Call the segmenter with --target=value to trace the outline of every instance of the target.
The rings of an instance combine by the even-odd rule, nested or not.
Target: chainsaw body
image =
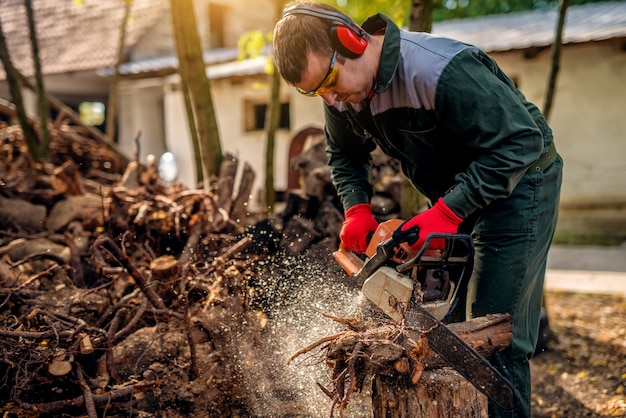
[[[373,303],[390,317],[396,320],[401,320],[406,310],[414,303],[418,303],[436,318],[442,320],[456,307],[460,290],[466,285],[473,268],[474,251],[473,242],[469,235],[459,234],[430,234],[421,250],[413,251],[407,242],[396,242],[392,237],[394,231],[404,221],[400,220],[390,220],[380,224],[372,237],[366,252],[366,259],[362,260],[353,253],[341,248],[333,254],[335,258],[348,274],[354,277],[361,286],[362,293]],[[437,245],[430,246],[436,239]]]

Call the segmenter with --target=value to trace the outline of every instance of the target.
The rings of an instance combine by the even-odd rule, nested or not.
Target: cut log
[[[374,418],[417,418],[421,417],[436,418],[487,418],[487,398],[469,382],[451,368],[443,368],[424,372],[416,385],[412,386],[404,381],[398,382],[388,382],[389,377],[376,376],[372,384],[372,405]]]
[[[46,216],[46,207],[42,205],[33,204],[27,201],[19,199],[7,199],[0,196],[0,227],[5,228],[13,227],[30,231],[38,232],[44,229]]]
[[[390,382],[393,377],[376,375],[372,384],[372,401],[374,417],[397,418],[406,417],[417,418],[421,417],[436,418],[458,417],[467,418],[487,417],[487,397],[473,385],[452,368],[431,349],[423,362],[424,370],[419,379],[412,385],[405,380]],[[449,324],[449,328],[453,331],[483,356],[487,358],[508,346],[512,338],[510,321],[508,315],[499,314],[476,318],[465,322]],[[418,334],[411,336],[412,331],[408,331],[409,338],[417,338]]]
[[[151,261],[150,266],[152,273],[152,279],[160,284],[158,284],[157,292],[162,299],[167,302],[175,298],[177,292],[176,285],[180,278],[180,265],[178,260],[171,255],[163,255]]]
[[[229,214],[233,203],[232,201],[233,197],[234,183],[239,163],[237,158],[230,154],[225,154],[221,164],[218,182],[217,183],[217,205]]]

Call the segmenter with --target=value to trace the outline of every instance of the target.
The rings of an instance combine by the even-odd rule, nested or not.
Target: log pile
[[[126,162],[74,128],[64,126],[52,130],[53,159],[42,165],[30,159],[18,126],[0,126],[0,376],[0,405],[2,412],[19,416],[130,416],[132,412],[178,416],[204,416],[212,410],[211,416],[231,416],[231,411],[243,409],[235,336],[260,334],[267,320],[262,312],[249,307],[254,296],[257,255],[248,250],[252,241],[246,232],[247,213],[243,213],[254,174],[246,165],[240,186],[233,187],[236,159],[226,157],[222,176],[212,182],[221,186],[210,191],[188,189],[160,181],[154,163]]]

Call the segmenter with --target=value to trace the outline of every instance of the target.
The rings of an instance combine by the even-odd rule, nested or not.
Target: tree
[[[49,145],[50,143],[50,136],[48,128],[48,109],[39,54],[39,49],[35,25],[34,13],[32,6],[32,0],[24,0],[29,28],[29,32],[32,50],[37,90],[37,98],[40,122],[41,140],[35,150],[29,150],[36,160],[46,159],[50,153]]]
[[[433,5],[433,0],[412,0],[411,5],[409,27],[409,31],[413,31],[432,32]]]
[[[118,42],[118,50],[117,59],[115,64],[113,78],[109,90],[109,95],[107,109],[107,114],[108,114],[105,131],[106,134],[110,140],[114,139],[116,132],[115,124],[116,120],[116,113],[118,93],[118,88],[120,75],[119,70],[124,54],[124,47],[126,35],[126,29],[130,14],[130,9],[132,4],[132,0],[124,0],[125,5],[123,17],[120,29],[120,34]]]
[[[16,111],[18,120],[22,128],[25,140],[33,156],[33,151],[38,150],[38,138],[36,133],[30,123],[26,114],[20,87],[20,74],[14,66],[10,56],[2,27],[2,23],[0,20],[0,59],[5,69],[7,80],[12,98]]]
[[[170,0],[170,4],[182,87],[186,102],[190,104],[188,108],[188,125],[194,139],[194,131],[198,135],[193,148],[199,150],[202,163],[202,177],[199,181],[204,181],[205,190],[209,188],[210,177],[218,175],[222,157],[221,143],[213,103],[210,83],[207,76],[200,40],[198,33],[193,0]]]
[[[554,42],[552,46],[552,53],[553,51],[551,72],[549,77],[545,103],[543,112],[546,119],[549,119],[550,114],[556,89],[556,81],[560,66],[560,57],[562,45],[562,34],[564,29],[566,13],[569,6],[570,0],[560,0],[559,11],[559,17],[557,23]]]
[[[274,184],[274,165],[275,143],[276,133],[279,127],[281,111],[280,93],[281,77],[272,60],[269,64],[269,68],[272,78],[269,112],[267,119],[266,167],[265,186],[265,204],[270,213],[274,205],[276,196]],[[275,15],[277,18],[281,15],[285,2],[284,0],[277,0],[276,3]]]
[[[281,110],[280,93],[281,79],[280,74],[275,70],[274,60],[268,60],[267,72],[271,77],[270,97],[265,126],[267,130],[265,173],[265,205],[270,212],[275,204],[276,198],[274,168],[275,158],[275,140],[280,121]],[[271,34],[264,36],[260,31],[246,32],[239,40],[238,44],[240,53],[239,54],[240,59],[257,57],[271,40]],[[276,17],[279,17],[285,4],[285,0],[276,0]]]

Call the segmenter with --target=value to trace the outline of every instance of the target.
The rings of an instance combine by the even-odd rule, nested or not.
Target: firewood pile
[[[0,409],[8,416],[125,416],[160,413],[170,416],[207,416],[207,411],[230,411],[240,409],[239,370],[236,361],[236,335],[258,335],[268,321],[260,309],[251,309],[258,259],[247,230],[254,215],[242,216],[254,173],[245,165],[238,194],[231,194],[237,164],[235,158],[225,158],[221,177],[212,181],[213,190],[192,190],[160,181],[154,162],[126,161],[72,127],[66,125],[52,131],[52,160],[41,165],[30,158],[19,127],[0,125],[0,362]]]

